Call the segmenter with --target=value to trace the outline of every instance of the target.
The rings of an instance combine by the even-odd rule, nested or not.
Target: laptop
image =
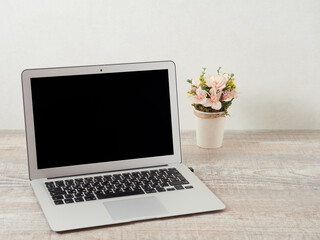
[[[31,185],[52,231],[62,231],[142,220],[220,210],[224,209],[225,205],[182,163],[179,126],[175,64],[171,61],[152,62],[36,69],[30,69],[22,71],[22,80],[29,173]]]

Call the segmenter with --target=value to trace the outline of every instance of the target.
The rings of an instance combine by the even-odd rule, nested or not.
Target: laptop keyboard
[[[63,180],[44,182],[55,204],[57,205],[88,201],[118,197],[137,195],[180,190],[189,189],[194,188],[189,183],[176,168],[164,168],[156,170],[137,171],[120,174],[112,174]]]

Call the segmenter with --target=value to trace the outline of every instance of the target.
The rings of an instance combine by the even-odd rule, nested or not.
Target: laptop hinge
[[[48,179],[64,178],[67,177],[74,177],[86,175],[99,174],[106,173],[110,173],[124,171],[128,171],[142,169],[150,168],[161,167],[165,167],[169,165],[167,164],[163,164],[165,165],[160,165],[144,167],[134,168],[125,169],[109,171],[96,172],[90,173],[81,174],[69,175],[60,176],[47,178]]]

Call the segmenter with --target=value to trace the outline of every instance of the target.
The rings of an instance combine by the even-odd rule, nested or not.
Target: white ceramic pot
[[[196,117],[196,141],[198,146],[202,148],[218,148],[222,146],[224,132],[224,128],[226,116],[224,112],[212,113],[208,113],[195,110],[194,109],[194,114]]]

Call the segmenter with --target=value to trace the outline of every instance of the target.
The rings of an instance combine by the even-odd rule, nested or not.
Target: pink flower
[[[199,77],[197,78],[192,79],[192,85],[194,85],[198,88],[201,82],[200,83],[200,78]]]
[[[217,91],[222,89],[225,88],[227,82],[227,78],[226,76],[218,75],[213,75],[207,74],[209,75],[205,76],[206,85],[211,88],[215,88]]]
[[[210,89],[210,100],[209,98],[211,108],[216,110],[220,110],[222,106],[221,101],[220,103],[220,98],[222,93],[221,91],[217,92],[217,91],[214,87]]]
[[[198,104],[202,104],[203,106],[207,105],[207,103],[209,99],[207,97],[208,93],[204,90],[200,88],[199,87],[196,91],[196,95],[193,95],[192,97],[193,103]]]
[[[237,93],[235,89],[231,90],[233,91],[228,90],[224,91],[222,97],[223,101],[227,102],[232,100],[233,98],[237,98]]]

